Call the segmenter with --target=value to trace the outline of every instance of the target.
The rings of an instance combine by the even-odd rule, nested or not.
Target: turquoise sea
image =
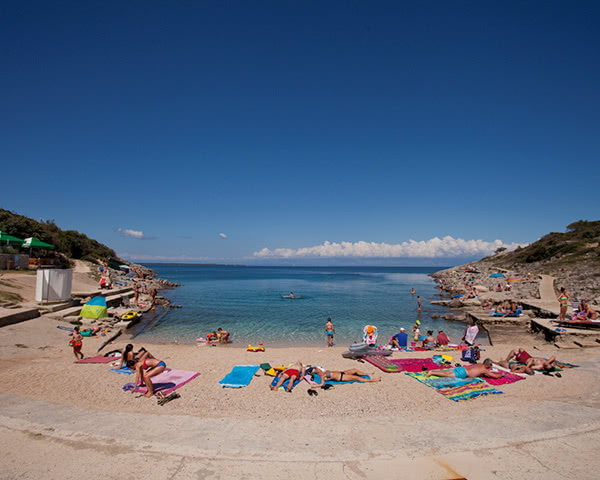
[[[404,327],[409,333],[416,319],[422,320],[421,331],[444,329],[453,340],[462,335],[464,327],[460,324],[431,319],[432,313],[443,314],[448,309],[430,305],[438,291],[432,278],[427,275],[445,267],[256,267],[149,264],[159,277],[180,283],[181,287],[159,292],[176,305],[182,305],[181,309],[168,310],[151,322],[141,325],[136,339],[161,343],[166,342],[193,344],[196,338],[221,327],[231,332],[233,342],[241,344],[290,345],[326,345],[324,326],[328,317],[332,318],[336,331],[335,344],[344,345],[361,339],[364,325],[371,324],[378,328],[380,343],[387,343],[389,337]],[[417,312],[417,294],[422,298],[423,311]],[[293,299],[281,298],[291,292],[299,298]],[[411,296],[410,289],[415,288],[416,294]]]

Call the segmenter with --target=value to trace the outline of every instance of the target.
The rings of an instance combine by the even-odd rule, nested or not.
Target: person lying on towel
[[[492,365],[492,360],[488,358],[481,364],[477,363],[472,365],[464,366],[466,367],[460,366],[453,369],[429,370],[426,375],[428,377],[432,375],[440,377],[451,377],[459,379],[473,378],[485,376],[492,378],[499,378],[503,377],[503,373],[491,371]]]
[[[549,371],[553,370],[556,359],[553,355],[549,360],[539,357],[534,357],[532,356],[522,348],[517,348],[519,349],[512,350],[507,357],[505,361],[510,362],[514,358],[518,362],[525,365],[528,368],[534,370],[543,371],[541,370]]]
[[[305,373],[305,368],[301,361],[297,361],[296,363],[279,374],[279,378],[275,386],[270,385],[270,390],[278,390],[281,385],[289,378],[288,388],[287,386],[287,392],[291,392],[295,381],[304,377]]]
[[[319,374],[320,380],[319,387],[323,387],[327,381],[336,381],[341,382],[346,381],[371,382],[377,382],[381,381],[381,377],[369,378],[363,378],[369,375],[368,374],[357,369],[350,369],[342,371],[336,371],[326,370],[321,367],[313,367],[313,371]]]

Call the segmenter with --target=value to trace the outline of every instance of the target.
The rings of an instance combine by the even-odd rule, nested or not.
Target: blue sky
[[[599,4],[595,2],[212,2],[4,2],[0,19],[0,152],[2,168],[1,207],[35,218],[54,219],[61,228],[76,229],[108,245],[126,257],[145,260],[262,263],[423,263],[450,264],[458,258],[480,257],[500,245],[524,244],[579,219],[598,220],[599,206],[600,57]]]

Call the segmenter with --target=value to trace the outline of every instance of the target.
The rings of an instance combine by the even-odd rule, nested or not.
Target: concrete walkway
[[[554,288],[554,277],[547,275],[541,275],[541,279],[539,289],[540,299],[525,299],[522,303],[527,306],[531,306],[550,313],[556,316],[558,316],[560,312],[560,307]]]
[[[164,406],[164,414],[144,414],[83,409],[0,394],[0,456],[3,460],[2,478],[36,479],[41,478],[80,479],[83,471],[85,479],[140,478],[167,479],[229,479],[247,477],[277,479],[432,479],[558,480],[568,478],[597,479],[597,446],[600,441],[600,390],[583,398],[575,396],[536,402],[522,402],[489,410],[484,399],[473,400],[470,414],[455,416],[458,406],[448,400],[448,412],[441,418],[405,418],[399,405],[390,408],[390,416],[365,418],[358,411],[351,425],[319,416],[318,405],[303,418],[272,421],[266,419],[177,416],[177,400]],[[597,357],[581,366],[598,378]]]

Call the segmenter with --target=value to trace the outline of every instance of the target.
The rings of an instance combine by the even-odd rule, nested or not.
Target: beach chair
[[[366,325],[363,330],[363,341],[368,345],[375,345],[377,341],[377,327],[370,325]]]

